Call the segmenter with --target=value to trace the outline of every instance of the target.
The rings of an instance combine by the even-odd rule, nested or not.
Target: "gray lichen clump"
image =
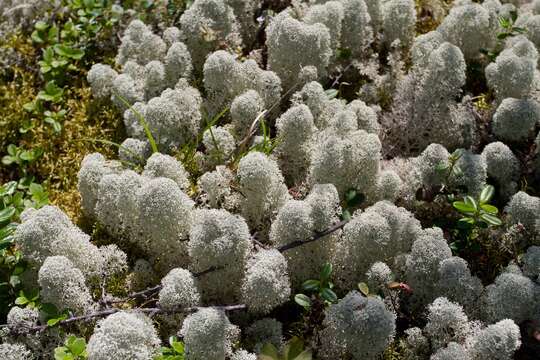
[[[537,69],[540,40],[540,3],[459,0],[436,9],[428,30],[413,0],[354,0],[263,2],[244,0],[195,0],[173,19],[156,23],[137,19],[125,23],[114,60],[93,64],[86,77],[97,105],[115,109],[125,131],[115,160],[98,153],[85,154],[77,177],[84,219],[77,225],[56,205],[23,211],[12,239],[28,265],[28,288],[40,288],[40,303],[54,306],[58,312],[93,320],[68,329],[86,337],[88,360],[153,360],[168,337],[177,336],[183,340],[186,360],[254,360],[263,351],[287,351],[290,334],[299,332],[316,359],[379,359],[390,347],[408,360],[510,360],[522,344],[527,346],[526,329],[540,322],[540,133],[540,74]],[[19,330],[42,326],[46,320],[35,308],[13,306],[7,317],[7,334],[0,333],[0,359],[30,359],[40,344],[62,344],[69,333],[54,329],[26,339]],[[11,21],[37,14],[16,9],[14,1],[0,1],[0,14]],[[287,323],[286,315],[299,313],[299,303],[306,309],[298,324]]]

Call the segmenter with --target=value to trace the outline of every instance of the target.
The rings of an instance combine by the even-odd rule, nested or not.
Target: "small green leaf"
[[[348,209],[344,209],[342,213],[342,219],[348,221],[350,220],[352,216],[351,215],[350,211]]]
[[[447,170],[448,169],[448,165],[443,162],[438,163],[435,167],[435,170],[438,172],[443,172]]]
[[[483,220],[487,223],[494,226],[498,226],[502,225],[502,221],[497,217],[493,215],[489,214],[481,214],[480,217]]]
[[[182,342],[175,340],[170,343],[171,346],[177,354],[184,354],[184,350],[185,351],[183,342]]]
[[[319,280],[315,280],[311,279],[313,280],[309,280],[305,281],[302,285],[302,288],[306,291],[316,291],[319,289],[320,285],[320,281]]]
[[[266,343],[262,348],[260,354],[260,355],[268,357],[270,359],[275,360],[279,360],[279,356],[278,351],[274,345],[270,343]]]
[[[33,31],[31,35],[31,39],[34,43],[39,44],[41,44],[45,42],[44,38],[43,38],[39,32],[40,31]]]
[[[329,280],[332,272],[332,264],[330,263],[325,263],[321,271],[320,278],[321,276],[321,280],[325,281]]]
[[[460,244],[456,241],[449,243],[449,245],[450,249],[454,252],[456,252],[460,250],[461,248]]]
[[[59,55],[64,57],[69,58],[76,60],[77,60],[81,59],[84,55],[84,51],[80,49],[73,48],[62,44],[56,44],[54,47],[54,51]]]
[[[295,360],[312,360],[312,351],[308,349],[299,354],[298,356],[293,359]]]
[[[504,17],[500,16],[499,16],[498,20],[501,27],[506,28],[507,28],[511,25],[510,20]]]
[[[78,338],[74,336],[71,336],[68,338],[67,345],[68,348],[74,356],[77,357],[82,354],[85,351],[86,347],[86,342],[84,338]]]
[[[30,151],[25,151],[27,150],[23,151],[22,151],[20,155],[20,158],[25,161],[30,161],[34,160],[34,157],[32,152]]]
[[[62,129],[62,125],[57,121],[49,117],[50,118],[45,118],[45,122],[49,124],[53,127],[54,132],[58,134],[59,133],[60,133]]]
[[[337,297],[337,296],[332,290],[328,288],[323,288],[325,289],[322,289],[320,294],[323,299],[329,302],[334,303],[338,300]]]
[[[3,186],[5,193],[4,191],[4,195],[12,195],[16,190],[17,186],[17,182],[15,181],[10,181]]]
[[[473,208],[475,213],[478,209],[478,207],[476,201],[473,197],[467,195],[467,196],[464,197],[464,200],[465,204]]]
[[[454,165],[453,170],[452,168],[452,173],[454,176],[455,177],[461,177],[463,175],[463,171],[461,169],[458,165]]]
[[[479,200],[481,204],[484,204],[489,202],[493,196],[495,191],[494,187],[491,185],[487,185],[482,189]]]
[[[482,204],[480,205],[481,209],[490,214],[494,215],[498,214],[498,208],[492,205],[486,204]]]
[[[12,207],[8,207],[0,211],[0,225],[6,223],[10,222],[12,218],[15,214],[16,213],[16,209]]]
[[[74,360],[73,356],[68,352],[69,350],[65,347],[57,347],[54,351],[54,356],[55,360]]]
[[[369,289],[368,285],[364,282],[360,282],[359,284],[358,282],[358,288],[363,295],[367,297],[369,294]]]
[[[338,94],[338,90],[334,89],[326,89],[325,92],[328,98],[331,99],[336,98]]]
[[[351,189],[346,192],[345,196],[345,200],[347,205],[347,207],[355,207],[359,205],[364,201],[365,197],[362,193],[360,193],[354,189]]]
[[[39,31],[44,31],[48,28],[48,24],[46,22],[42,21],[37,21],[34,26],[35,29]]]
[[[310,307],[312,303],[310,298],[304,294],[296,294],[295,297],[295,302],[299,305],[307,309],[308,308]]]
[[[57,325],[59,322],[64,320],[67,319],[68,315],[67,312],[64,312],[63,314],[57,317],[49,319],[47,322],[47,325],[52,327],[53,326]]]
[[[8,165],[10,165],[15,162],[16,159],[14,157],[7,155],[3,157],[2,158],[2,163],[7,166]]]
[[[454,201],[452,205],[458,211],[467,215],[471,215],[475,213],[476,212],[475,208],[468,204],[464,202],[460,201]]]
[[[36,109],[36,103],[32,101],[30,101],[23,105],[23,108],[25,111],[32,112]]]
[[[509,12],[509,13],[511,17],[512,22],[515,22],[517,20],[518,14],[516,10],[513,10]]]
[[[57,323],[61,321],[61,319],[59,318],[52,318],[47,321],[47,325],[51,327],[55,326]]]
[[[20,296],[15,299],[15,304],[18,305],[25,305],[29,303],[29,301],[26,297],[22,296]]]
[[[350,189],[346,191],[345,196],[345,201],[348,203],[354,200],[354,199],[357,195],[357,193],[355,189]]]
[[[285,360],[289,360],[296,359],[296,358],[302,351],[304,347],[304,343],[303,340],[296,336],[292,337],[285,346],[283,350],[283,357]]]

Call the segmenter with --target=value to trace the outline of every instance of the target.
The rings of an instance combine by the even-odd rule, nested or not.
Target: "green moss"
[[[80,210],[80,198],[77,188],[77,174],[82,160],[86,154],[93,152],[100,152],[109,157],[115,157],[115,149],[108,145],[90,140],[97,139],[120,142],[123,137],[123,128],[120,115],[112,108],[92,102],[90,88],[86,87],[68,89],[67,94],[68,99],[66,103],[68,112],[64,121],[62,132],[57,135],[52,134],[50,127],[43,124],[38,125],[30,134],[23,139],[22,143],[42,147],[44,151],[43,157],[36,166],[36,172],[39,177],[47,181],[51,202],[61,208],[71,217],[74,222],[78,221],[81,215]]]

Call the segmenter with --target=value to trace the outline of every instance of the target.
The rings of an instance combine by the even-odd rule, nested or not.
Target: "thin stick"
[[[162,289],[162,285],[161,284],[136,292],[127,295],[127,297],[123,299],[111,300],[104,300],[102,304],[109,304],[122,303],[127,302],[134,299],[141,298],[144,300],[146,300],[151,296]],[[212,266],[212,267],[197,273],[192,274],[196,278],[200,277],[212,272],[222,269],[223,267]]]
[[[295,241],[277,248],[278,252],[284,252],[291,249],[313,242],[322,238],[338,230],[343,228],[348,222],[348,220],[343,220],[338,223],[323,231],[315,233],[311,238],[305,240],[301,240]]]
[[[316,241],[343,228],[347,224],[349,220],[343,220],[338,223],[320,232],[315,233],[313,236],[305,240],[300,240],[289,243],[277,248],[278,252],[284,252],[297,247]],[[113,300],[108,302],[109,304],[116,303],[121,303],[141,297],[146,300],[150,296],[161,289],[162,285],[157,285],[141,291],[129,294],[126,299]],[[211,267],[198,273],[194,273],[193,276],[197,278],[216,271],[223,269],[223,267]],[[257,245],[263,248],[268,248],[253,237],[252,241]]]
[[[125,310],[116,308],[112,308],[78,316],[73,316],[67,319],[59,321],[56,325],[61,326],[65,326],[78,321],[86,322],[97,318],[101,318]],[[153,308],[138,308],[131,310],[137,312],[155,314],[191,313],[206,307],[194,307],[182,308],[166,310],[159,307]],[[244,304],[233,304],[235,305],[217,306],[212,306],[208,307],[211,308],[223,311],[234,311],[243,310],[248,307]],[[30,327],[24,329],[24,332],[40,332],[45,330],[51,326],[45,325],[38,325]],[[2,325],[2,327],[7,327],[6,325]]]

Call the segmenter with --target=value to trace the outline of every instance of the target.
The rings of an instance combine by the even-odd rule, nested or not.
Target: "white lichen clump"
[[[288,300],[291,293],[290,283],[287,268],[287,262],[283,255],[276,250],[261,250],[250,259],[248,261],[246,274],[244,278],[241,291],[242,301],[247,305],[249,312],[265,314],[268,313],[276,307],[283,304]]]
[[[29,308],[23,308],[15,306],[11,309],[7,315],[7,324],[10,330],[16,333],[21,333],[23,334],[29,330],[33,326],[37,325],[39,318],[39,313],[37,310]]]
[[[336,265],[336,282],[343,288],[350,288],[362,277],[374,263],[393,261],[393,257],[410,250],[413,243],[422,232],[420,225],[414,217],[404,209],[383,201],[376,204],[361,213],[355,213],[350,222],[345,225],[341,241],[337,244],[333,260]]]
[[[317,22],[313,24],[304,23],[293,18],[287,11],[284,11],[273,18],[266,30],[268,51],[268,57],[269,69],[277,73],[282,81],[284,89],[289,90],[298,80],[298,75],[302,67],[307,66],[314,66],[317,70],[317,74],[319,78],[325,76],[328,64],[332,55],[331,48],[331,38],[329,29],[321,23]]]
[[[222,41],[233,48],[241,44],[241,40],[238,36],[238,24],[233,9],[229,6],[227,2],[216,0],[196,0],[182,15],[179,20],[182,39],[187,45],[193,59],[193,63],[195,68],[200,70],[207,55],[212,51],[216,49]]]
[[[473,337],[471,343],[470,350],[471,358],[475,360],[485,359],[508,360],[512,359],[514,352],[518,349],[521,344],[521,339],[519,327],[511,320],[507,319],[488,326]]]
[[[528,99],[519,99],[508,97],[503,100],[497,109],[493,117],[493,132],[500,140],[515,142],[529,138],[533,128],[540,121],[540,106],[536,101]]]
[[[70,309],[82,315],[92,308],[93,302],[89,290],[86,285],[84,276],[82,272],[74,266],[70,260],[62,256],[52,256],[47,258],[39,270],[38,277],[38,282],[41,289],[40,296],[44,302],[54,304],[59,310]]]
[[[34,359],[32,352],[23,345],[15,343],[12,344],[8,343],[2,343],[0,346],[0,357],[5,360],[30,360]]]
[[[193,307],[199,305],[200,301],[200,296],[197,287],[196,279],[193,276],[188,270],[177,268],[171,270],[161,281],[162,288],[159,293],[159,302],[160,306],[167,310],[179,309]]]
[[[392,111],[387,115],[385,121],[389,130],[388,145],[396,154],[405,153],[417,154],[433,143],[438,143],[450,148],[456,148],[462,146],[468,146],[472,143],[475,133],[474,117],[468,108],[466,102],[459,103],[454,100],[459,96],[466,81],[466,65],[464,57],[459,47],[445,41],[436,33],[431,33],[420,36],[416,39],[412,49],[413,59],[413,66],[407,75],[400,79],[397,85]]]
[[[451,342],[455,342],[462,343],[470,333],[470,328],[467,315],[464,312],[462,307],[457,304],[451,302],[447,299],[443,297],[437,299],[428,306],[428,313],[427,318],[428,322],[425,327],[424,331],[431,341],[431,345],[434,350],[438,350]]]
[[[262,153],[258,152],[251,152],[240,160],[237,173],[239,180],[240,190],[244,197],[242,204],[242,214],[252,227],[260,226],[263,221],[271,217],[272,213],[280,208],[289,197],[283,176],[276,162]]]
[[[230,323],[224,312],[210,308],[203,308],[190,315],[184,321],[180,333],[183,337],[185,345],[185,355],[187,360],[220,360],[231,354],[233,343],[236,342],[239,335],[239,329]]]
[[[22,250],[27,261],[37,270],[49,256],[65,256],[83,273],[86,278],[91,278],[100,274],[102,266],[102,258],[97,247],[90,242],[90,237],[84,233],[70,221],[66,214],[56,207],[52,206],[46,206],[38,210],[27,211],[22,214],[23,223],[18,226],[14,236],[15,242]]]
[[[328,133],[322,133],[319,141],[313,152],[310,173],[312,183],[333,183],[341,195],[350,189],[354,189],[364,194],[370,194],[375,187],[379,170],[381,143],[376,135],[368,133],[363,130],[357,130],[352,132],[342,133],[328,129]]]
[[[443,260],[451,257],[452,253],[445,240],[441,229],[437,228],[431,228],[423,230],[413,244],[411,251],[407,256],[405,265],[406,269],[406,283],[414,289],[411,300],[419,305],[425,305],[433,300],[435,293],[434,289],[438,279],[437,274],[437,270]]]
[[[363,297],[358,291],[352,291],[336,304],[330,306],[326,313],[325,323],[326,327],[323,331],[322,342],[322,354],[324,359],[343,358],[348,355],[353,359],[374,359],[378,357],[392,340],[395,332],[395,314],[388,311],[380,298],[376,297]]]
[[[209,209],[196,210],[193,216],[194,220],[190,230],[188,249],[191,260],[191,265],[195,272],[201,272],[216,267],[221,269],[205,275],[200,280],[200,286],[205,300],[224,301],[233,301],[238,297],[238,293],[245,270],[246,263],[252,244],[248,226],[241,216],[231,214],[225,210]],[[225,282],[228,286],[222,286]]]
[[[228,52],[222,50],[218,50],[210,54],[207,58],[204,64],[203,73],[204,87],[207,93],[207,97],[206,102],[210,115],[217,115],[233,102],[239,96],[248,96],[249,99],[253,99],[254,93],[246,94],[249,90],[256,91],[262,101],[259,105],[264,104],[265,109],[269,109],[274,106],[279,102],[282,87],[280,78],[272,71],[265,70],[261,69],[255,61],[251,59],[241,62]],[[253,114],[253,110],[246,109],[247,104],[243,103],[231,110],[231,114],[237,118],[247,112]],[[243,134],[247,131],[246,125],[250,125],[255,118],[246,118],[238,121],[244,124],[244,127],[237,123],[237,133]],[[251,107],[257,104],[252,102]]]
[[[98,322],[93,334],[88,342],[87,349],[89,360],[121,360],[125,359],[144,360],[152,359],[158,353],[160,341],[156,331],[150,319],[142,314],[131,312],[117,312]]]
[[[521,99],[527,97],[533,91],[535,79],[536,64],[538,59],[538,54],[534,44],[525,38],[521,38],[514,42],[512,46],[502,51],[495,62],[489,64],[485,69],[485,73],[488,86],[495,91],[497,95],[500,99],[511,98]]]

